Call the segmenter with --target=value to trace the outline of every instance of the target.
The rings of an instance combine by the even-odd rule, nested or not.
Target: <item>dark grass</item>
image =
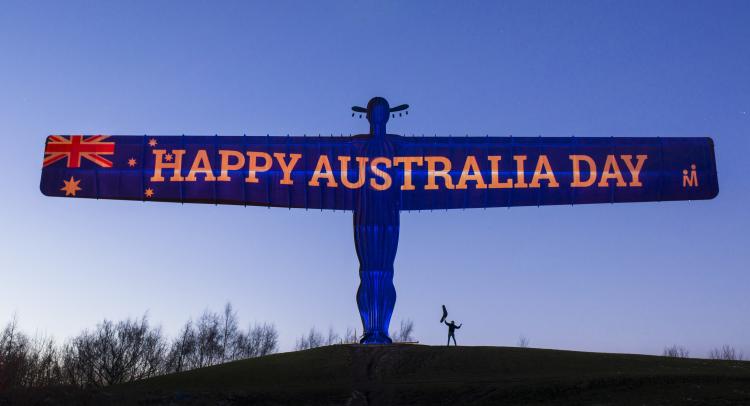
[[[372,346],[338,345],[291,353],[284,353],[159,377],[106,389],[92,397],[93,404],[159,404],[376,405],[399,404],[409,405],[502,404],[533,405],[549,404],[570,405],[750,405],[750,362],[681,359],[653,356],[496,347],[438,347],[413,345]]]

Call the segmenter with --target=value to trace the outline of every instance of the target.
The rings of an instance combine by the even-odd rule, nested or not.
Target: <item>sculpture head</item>
[[[371,125],[384,125],[388,122],[390,114],[390,108],[389,104],[385,98],[379,97],[374,97],[367,103],[367,118]]]
[[[385,126],[389,119],[389,116],[395,116],[395,112],[399,112],[399,116],[401,116],[400,112],[408,109],[408,104],[404,104],[391,108],[387,100],[382,97],[373,97],[368,103],[366,108],[356,106],[352,106],[353,116],[357,113],[365,113],[371,128],[371,135],[381,134],[385,134]],[[408,110],[404,113],[408,114]]]

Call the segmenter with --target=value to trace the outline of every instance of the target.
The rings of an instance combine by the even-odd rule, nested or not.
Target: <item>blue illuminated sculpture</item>
[[[713,142],[710,138],[576,137],[406,137],[385,132],[388,118],[408,114],[408,104],[391,108],[384,98],[374,97],[365,108],[354,106],[352,115],[366,115],[370,125],[370,133],[346,137],[266,136],[200,136],[50,135],[46,140],[40,188],[44,195],[62,197],[219,204],[352,211],[355,247],[359,262],[360,283],[356,298],[364,330],[362,344],[391,344],[388,329],[396,298],[393,277],[399,234],[399,213],[403,210],[428,210],[711,199],[719,193]]]
[[[360,264],[360,285],[357,292],[357,302],[364,329],[364,335],[360,342],[383,344],[392,342],[387,333],[396,298],[395,288],[393,284],[394,262],[397,250],[399,234],[399,213],[397,189],[392,187],[385,191],[377,191],[370,188],[361,188],[356,195],[353,213],[355,247]],[[356,112],[366,112],[370,127],[369,139],[362,146],[360,156],[373,157],[391,157],[395,155],[395,147],[386,132],[386,125],[392,112],[407,109],[407,105],[398,106],[392,110],[385,98],[375,97],[369,101],[366,110],[359,107],[352,108]]]

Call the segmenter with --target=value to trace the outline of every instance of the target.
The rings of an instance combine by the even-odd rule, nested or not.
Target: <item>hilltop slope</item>
[[[159,377],[109,389],[106,394],[109,401],[127,403],[158,404],[176,401],[188,404],[220,403],[225,404],[330,404],[353,405],[419,404],[441,405],[472,404],[598,404],[616,405],[637,404],[750,404],[750,363],[691,359],[677,359],[653,356],[496,347],[441,347],[406,345],[376,346],[338,345],[297,352],[279,354]]]

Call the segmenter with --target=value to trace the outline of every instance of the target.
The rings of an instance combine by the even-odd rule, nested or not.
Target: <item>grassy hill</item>
[[[165,404],[175,402],[183,404],[300,404],[368,405],[409,404],[449,405],[466,404],[580,404],[613,405],[714,404],[718,405],[750,404],[750,362],[740,362],[669,358],[653,356],[496,347],[438,347],[414,345],[371,346],[353,345],[339,345],[298,352],[279,354],[159,377],[108,389],[103,395],[111,403]]]

